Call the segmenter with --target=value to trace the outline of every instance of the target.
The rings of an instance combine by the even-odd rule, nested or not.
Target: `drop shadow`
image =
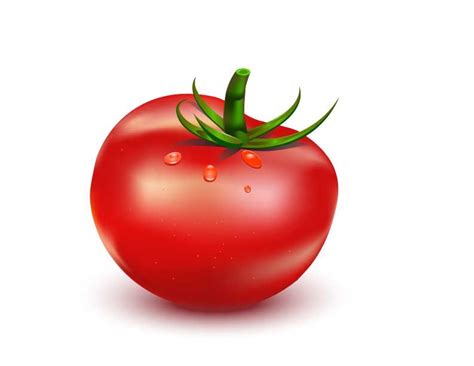
[[[191,138],[192,139],[187,139],[176,143],[177,146],[197,146],[216,147],[216,145],[210,142],[196,138],[195,139]],[[274,151],[290,149],[306,145],[303,143],[298,141],[284,146],[279,147],[262,149],[256,151]],[[235,155],[240,149],[236,148],[225,148],[217,146],[224,149],[219,156],[219,160],[222,161],[227,159]]]
[[[306,145],[306,144],[302,142],[297,141],[290,144],[278,147],[264,149],[264,151],[274,151],[290,149],[295,148]]]
[[[183,141],[179,141],[175,144],[178,146],[211,146],[209,147],[216,146],[216,145],[205,140],[204,140],[197,138],[190,138],[192,139],[181,140]]]
[[[96,300],[100,301],[100,305],[108,315],[135,322],[145,321],[149,324],[155,324],[161,327],[168,326],[173,328],[180,327],[207,330],[226,328],[236,329],[253,327],[258,328],[299,323],[315,316],[320,316],[334,299],[330,290],[322,281],[308,281],[300,280],[282,292],[262,302],[250,307],[233,311],[219,312],[208,312],[192,310],[180,307],[158,297],[148,292],[124,278],[120,283],[102,283],[97,292]]]
[[[239,151],[239,149],[235,149],[227,148],[220,154],[219,159],[222,161],[231,157]]]

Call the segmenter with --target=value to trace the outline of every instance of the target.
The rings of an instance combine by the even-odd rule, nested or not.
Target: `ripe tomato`
[[[196,104],[190,103],[196,96],[219,114],[226,114],[225,102],[218,98],[194,94],[171,95],[153,100],[132,111],[117,124],[105,141],[98,155],[93,175],[90,195],[93,217],[100,236],[109,253],[124,272],[142,287],[163,298],[187,307],[209,310],[231,309],[250,305],[276,294],[297,280],[316,258],[329,232],[337,201],[337,178],[330,160],[316,144],[306,137],[284,147],[251,151],[219,145],[195,137],[184,128],[177,117],[176,108],[181,101],[189,100],[179,106],[182,119],[198,115],[201,122],[207,121]],[[289,128],[277,127],[264,136],[275,138],[296,133]],[[242,114],[247,132],[264,123]],[[205,179],[210,170],[215,179]]]

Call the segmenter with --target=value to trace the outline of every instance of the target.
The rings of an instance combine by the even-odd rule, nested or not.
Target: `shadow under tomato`
[[[210,312],[187,309],[161,299],[146,291],[135,284],[125,279],[115,285],[103,284],[104,288],[98,294],[101,305],[108,314],[112,314],[122,318],[137,320],[145,320],[151,323],[155,322],[161,326],[165,324],[174,327],[178,326],[191,327],[196,326],[211,327],[259,327],[267,325],[274,326],[280,324],[290,324],[320,315],[326,309],[333,300],[332,293],[322,280],[314,281],[308,281],[300,280],[282,292],[264,301],[249,307],[232,311]]]

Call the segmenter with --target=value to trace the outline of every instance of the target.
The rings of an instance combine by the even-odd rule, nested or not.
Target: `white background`
[[[7,365],[460,365],[473,365],[474,194],[473,157],[474,94],[473,11],[470,1],[308,1],[199,1],[100,2],[2,1],[0,7],[0,168],[1,244],[0,364]],[[189,92],[193,78],[197,75],[201,93],[223,97],[228,78],[238,66],[252,69],[247,96],[247,113],[264,121],[282,112],[294,100],[299,85],[303,90],[302,103],[287,125],[301,130],[325,112],[338,96],[341,102],[326,123],[311,136],[331,157],[340,179],[340,196],[333,228],[320,256],[303,277],[288,290],[248,311],[223,314],[203,314],[180,310],[152,296],[130,281],[108,256],[95,231],[89,208],[89,186],[96,154],[110,129],[130,110],[151,99],[168,94]]]

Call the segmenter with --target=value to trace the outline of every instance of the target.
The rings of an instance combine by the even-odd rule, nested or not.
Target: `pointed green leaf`
[[[215,143],[204,131],[185,119],[180,110],[180,108],[181,104],[186,100],[182,100],[184,101],[179,102],[176,108],[176,112],[178,119],[183,126],[185,128],[190,132],[196,136],[201,138],[209,142]]]
[[[270,121],[257,127],[253,128],[248,131],[248,136],[250,140],[265,134],[269,132],[279,126],[287,120],[294,112],[297,108],[300,101],[301,95],[301,89],[300,89],[296,100],[290,108],[285,112],[281,115]]]
[[[195,78],[192,85],[192,89],[195,100],[197,104],[203,113],[213,122],[220,128],[224,131],[224,125],[223,118],[218,114],[213,109],[209,107],[199,94],[195,85],[196,80]]]
[[[323,123],[330,114],[337,104],[338,100],[336,101],[326,114],[313,124],[305,129],[301,131],[288,136],[286,136],[275,138],[270,138],[266,139],[262,138],[257,138],[241,146],[245,148],[258,149],[262,149],[278,147],[286,145],[296,141],[306,136],[313,131]]]
[[[243,144],[240,140],[235,137],[224,132],[219,131],[214,129],[210,127],[201,120],[195,115],[196,120],[207,135],[217,143],[229,147],[239,147]]]

